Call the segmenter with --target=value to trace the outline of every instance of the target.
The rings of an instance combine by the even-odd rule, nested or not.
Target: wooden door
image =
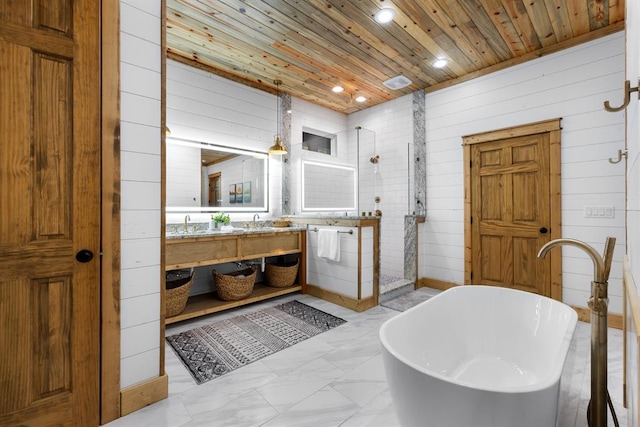
[[[100,2],[96,0],[12,0],[0,2],[0,165],[0,426],[90,426],[99,424],[100,284],[100,67]]]
[[[559,231],[559,211],[552,214],[552,209],[557,209],[559,194],[552,196],[557,184],[552,182],[551,133],[545,132],[512,136],[515,132],[498,134],[498,138],[469,145],[469,184],[468,189],[469,209],[470,260],[466,283],[508,287],[552,297],[552,284],[551,261],[537,258],[538,250]],[[559,159],[553,159],[555,169],[559,169]]]
[[[208,181],[209,195],[208,206],[216,207],[217,206],[221,206],[222,195],[221,192],[221,173],[216,173],[208,175]]]

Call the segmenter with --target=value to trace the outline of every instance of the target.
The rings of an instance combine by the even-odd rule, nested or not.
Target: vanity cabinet
[[[306,266],[306,293],[342,306],[358,312],[364,311],[378,305],[379,267],[379,217],[295,217],[286,217],[292,223],[305,226],[308,232]],[[318,256],[318,233],[323,227],[337,231],[340,242],[340,261],[329,260]]]
[[[185,310],[180,314],[165,319],[165,323],[168,324],[232,308],[275,297],[297,292],[306,293],[306,231],[302,229],[283,229],[281,230],[262,230],[225,234],[220,233],[197,236],[172,236],[166,238],[165,261],[165,270],[169,270],[208,266],[225,263],[281,256],[291,254],[298,254],[299,264],[297,284],[286,288],[273,288],[257,282],[250,297],[236,301],[224,301],[217,298],[215,292],[189,297]]]

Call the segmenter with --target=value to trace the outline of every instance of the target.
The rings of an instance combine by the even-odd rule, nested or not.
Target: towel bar
[[[348,234],[352,235],[353,234],[353,230],[348,230],[350,231],[338,231],[338,233]],[[312,228],[314,229],[309,229],[309,231],[317,232],[318,230],[318,228]]]

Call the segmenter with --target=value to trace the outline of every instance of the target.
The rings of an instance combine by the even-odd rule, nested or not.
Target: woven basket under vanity
[[[228,301],[234,301],[243,299],[249,296],[253,291],[257,270],[250,268],[226,274],[217,272],[214,268],[212,272],[218,296],[221,300]]]
[[[194,273],[188,270],[174,270],[166,273],[165,304],[165,314],[166,318],[175,316],[181,313],[185,309],[192,283],[193,283]]]
[[[297,260],[292,263],[280,264],[282,265],[268,263],[265,267],[265,279],[268,286],[275,287],[288,287],[293,285],[297,277],[299,263]]]

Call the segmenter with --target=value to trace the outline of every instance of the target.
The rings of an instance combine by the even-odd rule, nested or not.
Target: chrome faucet
[[[190,217],[188,214],[185,216],[184,225],[184,232],[187,233],[188,233],[188,221],[190,221]]]
[[[259,219],[260,218],[258,214],[256,214],[258,213],[254,214],[252,222],[252,228],[254,229],[258,228],[256,226],[256,219]]]
[[[591,284],[591,295],[588,301],[588,305],[591,311],[590,316],[591,328],[591,398],[587,410],[588,426],[593,427],[607,427],[607,403],[609,402],[614,418],[617,422],[607,388],[607,320],[608,298],[607,292],[609,275],[616,238],[607,237],[603,257],[594,248],[581,241],[573,239],[555,239],[543,245],[538,254],[539,259],[543,257],[554,247],[561,245],[568,245],[577,247],[585,251],[592,259],[594,266],[594,278]]]

